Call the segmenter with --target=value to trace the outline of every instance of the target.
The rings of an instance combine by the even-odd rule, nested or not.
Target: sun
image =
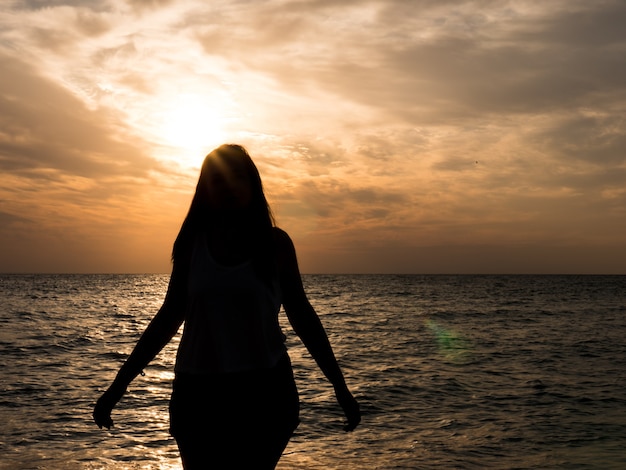
[[[213,148],[223,143],[227,136],[226,128],[227,118],[218,100],[212,100],[205,96],[198,94],[181,94],[168,101],[162,108],[160,123],[157,127],[157,137],[165,146],[170,147],[173,153],[172,157],[182,163],[196,161]]]

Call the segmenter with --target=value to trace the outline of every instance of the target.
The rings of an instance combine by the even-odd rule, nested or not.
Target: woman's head
[[[257,251],[270,249],[274,219],[264,193],[259,171],[244,147],[232,144],[225,144],[211,151],[206,157],[202,165],[198,182],[189,210],[175,243],[173,257],[177,252],[186,251],[197,234],[209,230],[226,214],[234,215],[253,238],[250,243]],[[228,220],[235,220],[230,216]]]
[[[267,203],[265,198],[259,173],[256,167],[245,148],[238,145],[226,144],[215,149],[206,156],[202,166],[196,191],[196,195],[207,208],[211,210],[223,211],[248,209],[254,207],[267,207]]]

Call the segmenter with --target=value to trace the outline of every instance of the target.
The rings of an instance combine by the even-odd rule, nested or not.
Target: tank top
[[[274,367],[286,351],[285,338],[279,326],[278,316],[282,302],[278,281],[271,288],[256,275],[251,261],[232,266],[222,266],[212,258],[204,237],[199,237],[195,244],[189,274],[187,307],[183,332],[177,353],[175,372],[197,374],[236,372]]]

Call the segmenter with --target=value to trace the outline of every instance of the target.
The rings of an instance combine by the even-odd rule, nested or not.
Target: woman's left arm
[[[285,312],[292,327],[301,340],[324,374],[333,385],[336,397],[347,419],[347,423],[344,428],[347,432],[352,430],[361,422],[361,416],[359,404],[353,396],[346,384],[344,376],[335,356],[326,332],[319,317],[310,303],[305,293],[297,261],[295,249],[290,238],[284,231],[276,229],[277,241],[279,272]]]
[[[113,424],[111,413],[114,407],[125,393],[129,385],[134,379],[175,335],[184,319],[185,295],[184,296],[186,285],[184,276],[180,275],[176,265],[173,269],[165,299],[162,306],[146,328],[133,350],[120,369],[112,383],[96,402],[93,413],[94,420],[99,427],[110,428]]]

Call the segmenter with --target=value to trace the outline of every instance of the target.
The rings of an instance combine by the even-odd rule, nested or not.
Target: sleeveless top
[[[273,282],[272,289],[256,275],[251,261],[232,266],[222,266],[212,258],[204,237],[199,237],[195,244],[190,269],[188,287],[188,299],[183,332],[176,359],[175,372],[180,373],[199,374],[236,372],[274,367],[286,352],[285,339],[278,322],[278,314],[282,303],[278,282]]]

